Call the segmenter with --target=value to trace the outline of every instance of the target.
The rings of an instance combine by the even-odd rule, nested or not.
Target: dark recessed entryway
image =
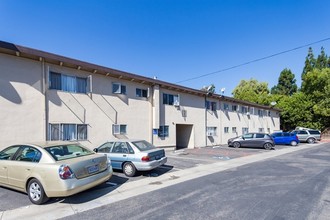
[[[194,148],[194,144],[193,125],[181,124],[176,124],[176,149],[190,148]]]

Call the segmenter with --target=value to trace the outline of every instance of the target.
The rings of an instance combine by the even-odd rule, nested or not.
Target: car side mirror
[[[93,151],[97,153],[98,152],[98,148],[94,148]]]
[[[244,139],[246,138],[242,137],[243,140],[246,140]]]

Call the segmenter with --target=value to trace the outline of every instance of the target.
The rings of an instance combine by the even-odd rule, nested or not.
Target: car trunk
[[[94,175],[98,173],[102,172],[107,169],[107,164],[108,166],[107,160],[108,160],[106,156],[98,154],[91,154],[93,155],[89,155],[81,157],[73,158],[75,159],[62,160],[61,163],[64,164],[64,163],[68,165],[75,175],[77,179],[79,179]]]
[[[161,158],[165,157],[165,153],[164,149],[150,149],[152,150],[144,151],[144,153],[147,153],[150,159],[150,161],[157,160],[161,159]]]

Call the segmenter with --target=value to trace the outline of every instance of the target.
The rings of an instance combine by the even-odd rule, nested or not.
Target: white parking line
[[[107,185],[117,186],[119,184],[111,182],[106,182]]]

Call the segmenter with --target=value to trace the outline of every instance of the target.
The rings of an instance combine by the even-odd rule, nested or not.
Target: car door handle
[[[127,157],[127,155],[123,155],[123,157]]]
[[[30,168],[26,168],[26,171],[30,171],[31,169]]]

